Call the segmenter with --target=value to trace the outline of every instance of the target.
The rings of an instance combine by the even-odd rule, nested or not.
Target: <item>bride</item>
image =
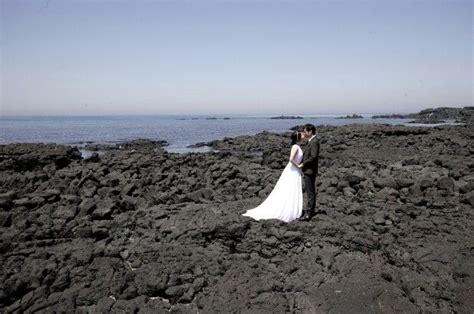
[[[301,139],[301,133],[293,133],[291,136],[292,145],[288,164],[283,171],[274,188],[265,201],[256,208],[248,210],[244,215],[258,220],[263,219],[278,219],[287,222],[294,220],[300,217],[302,213],[303,199],[302,188],[301,169],[297,166],[301,163],[303,156],[302,149],[297,144]]]

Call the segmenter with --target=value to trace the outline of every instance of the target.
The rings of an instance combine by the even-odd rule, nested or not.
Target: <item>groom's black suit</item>
[[[318,139],[315,137],[308,142],[306,147],[303,153],[303,168],[302,168],[304,175],[305,189],[308,199],[307,206],[305,210],[307,215],[312,216],[315,214],[316,196],[316,185],[315,183],[318,172],[318,164],[320,144]]]

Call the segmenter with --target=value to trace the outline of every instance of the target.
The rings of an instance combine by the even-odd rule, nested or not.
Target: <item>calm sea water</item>
[[[166,150],[173,152],[206,151],[206,148],[196,149],[187,148],[190,144],[243,135],[252,135],[263,131],[278,132],[286,132],[293,126],[308,123],[316,125],[328,125],[339,126],[347,124],[364,123],[404,124],[410,120],[392,119],[373,119],[368,115],[361,119],[336,119],[339,115],[302,116],[305,119],[291,120],[282,120],[270,119],[270,116],[110,116],[16,117],[0,117],[0,144],[24,142],[33,143],[57,143],[82,146],[85,142],[104,143],[116,143],[141,138],[156,140],[165,140],[170,143]]]

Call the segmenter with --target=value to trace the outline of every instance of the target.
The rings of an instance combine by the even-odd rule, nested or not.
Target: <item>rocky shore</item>
[[[326,212],[309,222],[295,221],[288,224],[273,220],[257,222],[240,214],[257,205],[269,194],[288,160],[289,134],[262,133],[206,143],[219,152],[184,154],[170,154],[163,149],[164,142],[139,141],[83,160],[77,148],[42,144],[13,144],[0,146],[0,234],[1,266],[0,307],[2,312],[71,312],[82,313],[115,312],[195,313],[242,312],[269,313],[285,312],[298,313],[452,312],[469,313],[474,309],[474,128],[473,124],[430,128],[377,125],[355,125],[317,128],[321,149],[317,205]]]
[[[376,119],[384,118],[395,119],[415,119],[409,123],[435,124],[439,124],[449,122],[461,123],[470,124],[474,124],[474,106],[468,106],[461,108],[442,107],[436,108],[431,108],[423,110],[418,113],[407,114],[375,115],[371,118]]]

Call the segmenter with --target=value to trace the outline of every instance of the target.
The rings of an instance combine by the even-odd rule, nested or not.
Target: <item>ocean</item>
[[[269,119],[273,115],[251,116],[240,115],[178,116],[136,116],[37,116],[33,117],[19,116],[0,116],[0,144],[17,143],[53,143],[64,144],[82,147],[87,143],[117,143],[137,139],[166,140],[170,145],[165,148],[170,152],[183,153],[191,152],[206,151],[207,147],[195,148],[188,148],[188,146],[199,142],[206,142],[227,137],[234,137],[242,135],[252,135],[265,131],[278,133],[288,131],[291,127],[302,124],[311,123],[317,126],[324,125],[339,126],[349,124],[373,123],[410,125],[406,119],[372,119],[370,115],[363,115],[363,119],[337,119],[337,117],[346,115],[316,115],[300,116],[304,119]]]

